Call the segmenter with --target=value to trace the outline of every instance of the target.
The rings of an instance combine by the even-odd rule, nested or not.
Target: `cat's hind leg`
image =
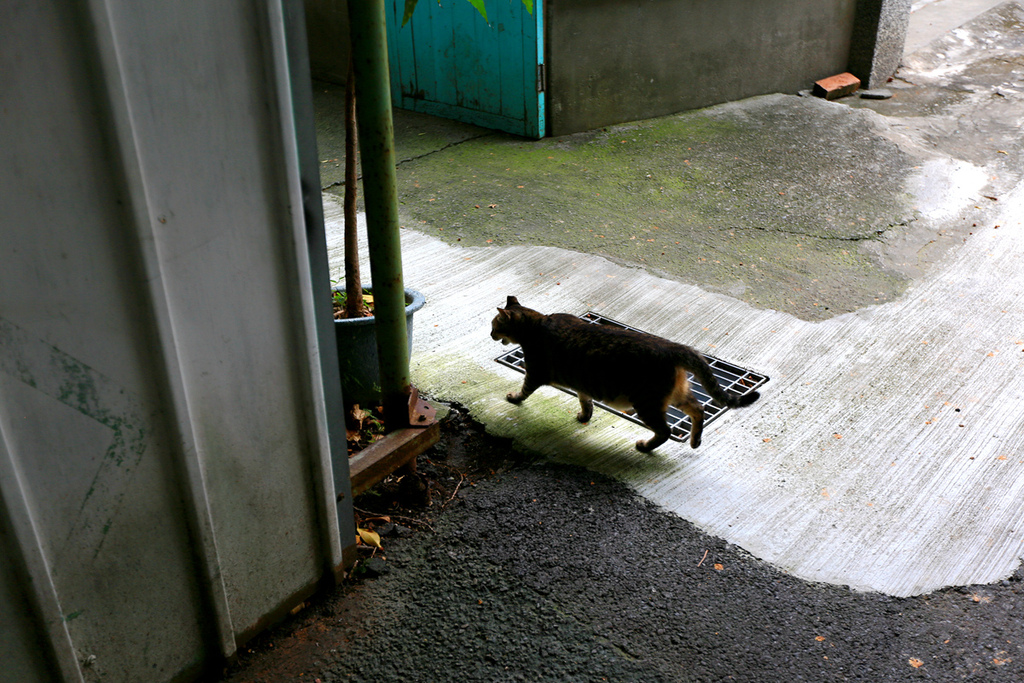
[[[702,403],[691,394],[674,405],[688,415],[691,421],[690,440],[691,448],[696,448],[701,445],[702,433],[705,415]]]
[[[647,454],[667,441],[671,432],[665,417],[666,406],[659,404],[633,404],[637,415],[644,424],[654,431],[654,435],[646,441],[636,441],[636,449]]]
[[[689,417],[691,422],[690,444],[692,448],[697,448],[701,444],[703,425],[705,416],[703,407],[699,400],[692,393],[686,369],[680,366],[676,368],[675,384],[668,403],[683,411]]]
[[[579,400],[581,409],[575,418],[581,423],[585,423],[589,422],[593,414],[593,401],[591,397],[583,392],[577,391],[577,395]]]

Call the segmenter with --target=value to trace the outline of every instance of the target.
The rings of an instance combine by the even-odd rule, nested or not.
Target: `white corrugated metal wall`
[[[345,562],[340,538],[353,538],[346,462],[331,463],[331,449],[339,445],[340,401],[337,367],[326,304],[312,295],[328,284],[311,124],[300,3],[182,0],[172,3],[138,3],[127,0],[9,0],[0,7],[0,651],[0,681],[162,681],[187,678],[225,654],[319,585]]]

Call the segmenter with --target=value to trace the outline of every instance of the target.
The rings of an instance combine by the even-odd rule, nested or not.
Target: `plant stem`
[[[409,399],[411,392],[407,322],[399,221],[395,155],[385,13],[385,0],[348,1],[351,41],[357,89],[362,187],[366,207],[367,235],[373,284],[374,316],[385,420],[389,432],[409,426]]]
[[[357,137],[355,78],[352,53],[350,49],[346,88],[345,111],[346,128],[345,149],[344,237],[344,251],[346,298],[346,318],[357,318],[363,315],[363,299],[359,263],[357,236],[357,215],[356,211],[357,191],[356,141]]]

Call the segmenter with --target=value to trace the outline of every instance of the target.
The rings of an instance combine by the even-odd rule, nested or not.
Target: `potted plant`
[[[344,317],[345,287],[338,284],[333,291],[335,302],[335,329],[342,384],[342,394],[346,406],[358,404],[364,407],[378,404],[382,398],[374,317],[370,314],[359,317]],[[413,316],[425,303],[425,297],[417,291],[405,288],[406,306],[405,310],[409,355],[412,349]],[[365,307],[372,308],[372,287],[361,290]]]
[[[382,398],[373,304],[372,287],[362,287],[357,242],[357,217],[356,116],[355,77],[352,58],[350,53],[345,109],[346,128],[344,216],[344,285],[335,285],[333,290],[335,327],[343,395],[347,411],[356,403],[365,407],[379,404]],[[411,356],[412,340],[413,314],[423,306],[425,299],[420,292],[405,288],[405,311],[409,353]]]

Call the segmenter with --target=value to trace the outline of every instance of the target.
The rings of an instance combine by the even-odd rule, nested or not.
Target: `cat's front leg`
[[[581,423],[585,423],[589,422],[593,414],[593,402],[592,398],[583,392],[577,391],[577,395],[579,400],[581,409],[575,418]]]
[[[528,373],[527,373],[520,391],[516,393],[511,393],[507,394],[506,399],[511,403],[517,405],[530,396],[541,384],[534,381]]]

